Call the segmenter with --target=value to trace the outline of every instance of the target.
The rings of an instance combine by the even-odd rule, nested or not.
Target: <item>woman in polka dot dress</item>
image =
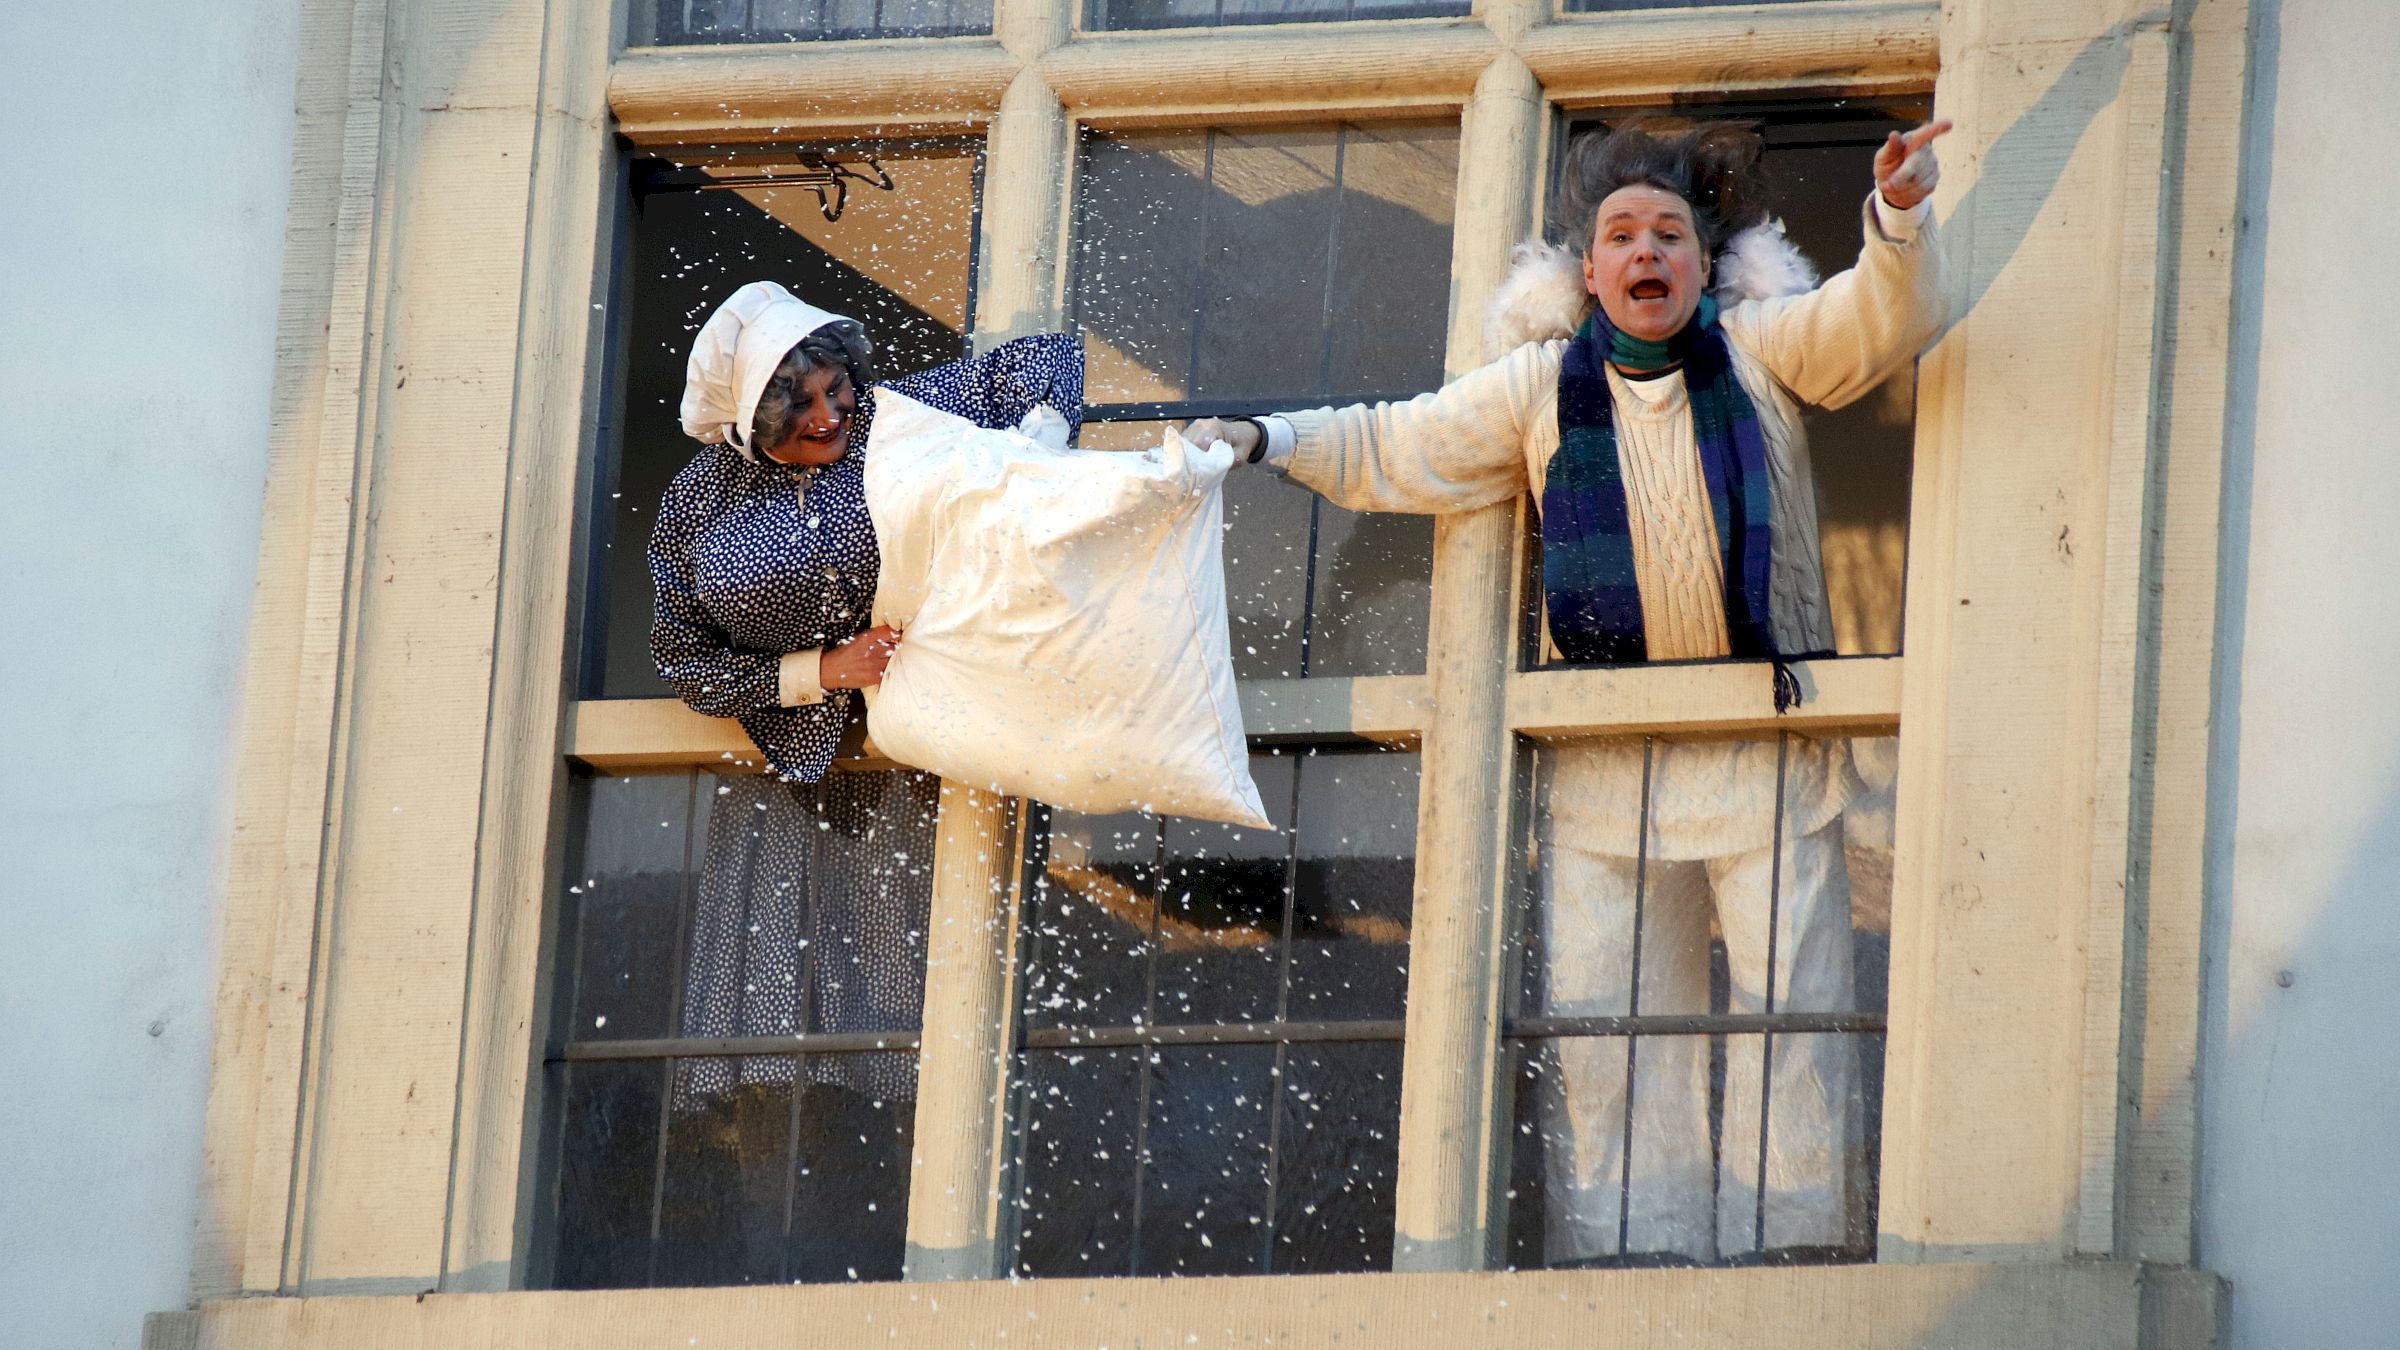
[[[704,445],[667,488],[647,555],[657,594],[651,645],[659,673],[694,710],[739,719],[773,773],[717,776],[692,906],[676,1034],[697,1039],[913,1033],[920,1025],[937,785],[928,774],[827,772],[846,731],[860,724],[859,690],[879,682],[898,635],[869,626],[880,557],[862,486],[876,404],[868,336],[857,322],[804,304],[771,282],[737,290],[702,328],[688,368],[682,425]],[[791,1170],[798,1188],[787,1254],[765,1251],[787,1239],[724,1221],[705,1186],[667,1187],[667,1221],[746,1248],[733,1262],[807,1279],[898,1278],[917,1058],[907,1049],[800,1055],[766,1053],[677,1059],[667,1150],[693,1176]],[[882,386],[989,427],[1076,431],[1082,418],[1082,346],[1069,334],[1043,334]]]
[[[772,283],[753,283],[735,294],[704,326],[691,359],[683,412],[685,430],[707,444],[673,480],[662,502],[647,557],[657,593],[651,646],[659,674],[695,711],[738,719],[779,778],[807,783],[821,780],[854,713],[858,690],[877,683],[899,636],[867,625],[879,573],[879,554],[862,487],[874,413],[870,342],[858,322],[806,305]],[[1018,338],[988,353],[891,382],[887,387],[988,428],[1017,428],[1043,406],[1064,421],[1070,438],[1081,427],[1083,375],[1080,341],[1069,333]]]

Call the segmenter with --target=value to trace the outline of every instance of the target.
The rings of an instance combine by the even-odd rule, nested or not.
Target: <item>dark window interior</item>
[[[838,772],[816,787],[755,776],[684,772],[578,780],[576,833],[558,937],[558,987],[546,1058],[554,1133],[540,1228],[549,1285],[570,1288],[898,1279],[902,1257],[936,804],[935,780],[915,773]]]
[[[1019,1228],[1015,1268],[1024,1275],[1183,1275],[1384,1269],[1390,1262],[1417,797],[1417,756],[1370,746],[1254,751],[1252,765],[1276,828],[1263,831],[1147,816],[1091,817],[1052,811],[1029,856],[1024,1034],[1015,1117]]]

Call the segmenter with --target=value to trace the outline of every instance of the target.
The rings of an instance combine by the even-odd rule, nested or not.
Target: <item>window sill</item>
[[[454,1347],[473,1343],[586,1348],[748,1344],[1076,1347],[1104,1344],[1265,1343],[1407,1347],[1567,1344],[1589,1347],[1776,1345],[1786,1350],[1916,1346],[2003,1350],[2026,1346],[2141,1348],[2213,1343],[2224,1283],[2207,1272],[2109,1262],[1259,1277],[1242,1279],[1137,1279],[259,1299],[205,1304],[198,1311],[152,1317],[144,1350]]]

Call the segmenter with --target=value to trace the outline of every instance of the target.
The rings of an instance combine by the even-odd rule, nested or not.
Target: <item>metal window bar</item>
[[[1775,1015],[1776,983],[1779,929],[1780,888],[1786,844],[1784,834],[1790,739],[1789,733],[1778,735],[1775,812],[1771,836],[1770,885],[1763,1012],[1770,1021]],[[1768,1150],[1772,1103],[1772,1071],[1775,1031],[1761,1032],[1761,1070],[1753,1250],[1766,1250],[1764,1230]]]
[[[1300,795],[1304,768],[1309,756],[1296,756],[1287,812],[1292,825],[1286,845],[1281,932],[1278,941],[1279,974],[1274,1025],[1288,1025],[1292,948],[1298,878]],[[1261,1239],[1261,1272],[1273,1272],[1284,1105],[1283,1097],[1290,1042],[1280,1040],[1275,1043],[1268,1098],[1270,1105],[1267,1156],[1267,1183]],[[1307,614],[1304,608],[1301,668],[1304,677],[1307,670]],[[1315,550],[1315,518],[1312,510],[1309,571],[1313,582]]]
[[[1627,1005],[1631,1015],[1639,1016],[1652,787],[1656,743],[1654,737],[1643,738],[1643,760],[1636,858],[1636,878]],[[1628,1249],[1630,1232],[1630,1167],[1634,1141],[1636,1062],[1641,1047],[1639,1040],[1629,1039],[1626,1047],[1622,1113],[1620,1167],[1620,1209],[1617,1250],[1620,1254]]]
[[[666,1058],[733,1058],[768,1055],[816,1055],[915,1050],[922,1046],[919,1032],[862,1032],[703,1038],[667,1038],[640,1040],[572,1042],[548,1048],[545,1063],[648,1060]]]
[[[810,835],[810,860],[806,881],[809,910],[808,941],[801,958],[795,1029],[804,1040],[816,1022],[815,972],[822,953],[822,885],[826,848],[823,831],[812,831]],[[791,1099],[787,1119],[785,1187],[779,1251],[779,1282],[791,1282],[792,1238],[798,1191],[802,1088],[805,1071],[805,1055],[796,1053],[789,1058],[792,1068]],[[820,813],[826,806],[820,793],[817,804]]]
[[[1158,1062],[1156,1047],[1146,1047],[1142,1055],[1137,1084],[1135,1128],[1133,1191],[1130,1208],[1131,1226],[1128,1261],[1130,1275],[1141,1274],[1144,1204],[1149,1157],[1148,1131],[1151,1112],[1152,1087]],[[1144,953],[1144,1010],[1137,1028],[1155,1024],[1159,938],[1165,870],[1165,829],[1162,822],[1157,828],[1154,850],[1154,875],[1149,928]]]
[[[664,1205],[663,1201],[676,1062],[672,1057],[662,1060],[661,1097],[654,1144],[654,1170],[650,1204],[649,1247],[645,1267],[645,1284],[656,1285]],[[673,950],[678,963],[687,963],[696,909],[697,872],[692,863],[699,771],[688,774],[683,841],[683,883],[678,903],[677,938]],[[680,1027],[687,982],[685,972],[679,971],[671,986],[668,1014],[668,1026]]]

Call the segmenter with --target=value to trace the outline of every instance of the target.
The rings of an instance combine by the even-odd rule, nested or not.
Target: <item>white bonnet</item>
[[[687,364],[686,384],[681,407],[681,426],[688,435],[706,443],[730,443],[747,453],[750,430],[764,388],[789,350],[819,328],[848,318],[804,303],[778,283],[763,281],[746,284],[724,301],[700,329]]]

